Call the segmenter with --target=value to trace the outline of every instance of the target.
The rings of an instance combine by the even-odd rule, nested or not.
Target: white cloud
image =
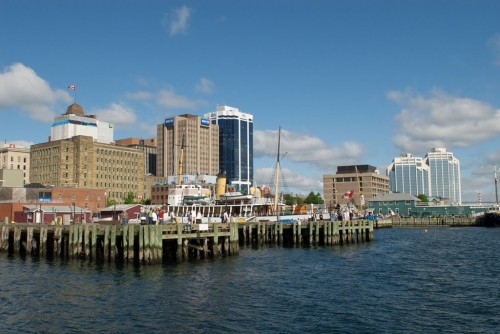
[[[496,35],[489,39],[487,43],[489,47],[492,51],[493,53],[494,61],[495,65],[500,66],[500,34],[496,34]]]
[[[132,109],[122,104],[112,103],[108,108],[100,109],[96,109],[91,112],[97,115],[98,119],[105,122],[110,122],[114,124],[114,125],[127,127],[131,126],[136,125],[137,121],[137,117]]]
[[[63,102],[67,104],[71,103],[71,98],[65,90],[52,89],[48,83],[37,75],[34,70],[20,63],[15,63],[0,72],[0,110],[20,109],[33,119],[45,122],[52,122],[56,114],[53,108],[58,108],[58,104]]]
[[[23,140],[13,140],[9,141],[5,144],[0,145],[3,146],[9,147],[10,144],[14,144],[16,147],[17,148],[30,148],[31,145],[35,144],[34,142]]]
[[[363,153],[362,145],[352,142],[345,142],[337,147],[332,147],[327,144],[317,137],[282,130],[281,135],[281,147],[280,151],[281,155],[286,154],[286,159],[299,163],[309,164],[326,171],[331,172],[337,165],[353,164],[359,161]],[[254,157],[265,156],[276,156],[278,136],[277,131],[268,130],[254,132]]]
[[[173,89],[167,89],[159,91],[156,95],[157,104],[162,107],[170,109],[194,109],[205,104],[203,101],[193,101],[186,97],[176,94]]]
[[[187,31],[191,14],[191,9],[186,6],[182,6],[182,7],[173,11],[173,13],[169,13],[164,19],[163,22],[164,25],[168,25],[169,29],[169,36],[173,36],[184,33]]]
[[[125,97],[131,100],[143,101],[147,101],[152,99],[153,95],[152,93],[144,91],[140,91],[138,92],[129,92],[125,94]]]
[[[434,90],[429,98],[418,95],[413,95],[408,92],[391,92],[387,94],[387,98],[399,104],[402,108],[400,112],[395,118],[395,134],[393,138],[394,144],[404,152],[413,152],[426,151],[434,147],[444,147],[448,148],[467,147],[492,138],[500,134],[500,110],[480,101],[468,98],[451,96],[441,91]]]
[[[284,179],[283,183],[287,183],[279,185],[280,192],[293,193],[298,193],[302,195],[307,195],[310,191],[323,193],[323,188],[322,177],[313,177],[310,175],[306,176],[304,173],[299,173],[283,167],[280,174],[284,175]],[[255,170],[254,177],[258,186],[266,185],[270,186],[274,186],[275,180],[272,179],[273,173],[274,172],[272,168],[260,168]]]
[[[200,93],[208,95],[212,94],[214,89],[214,85],[213,82],[206,78],[200,78],[196,85],[196,91]]]

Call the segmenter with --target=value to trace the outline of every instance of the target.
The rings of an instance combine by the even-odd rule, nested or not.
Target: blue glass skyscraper
[[[240,112],[238,108],[222,105],[217,107],[217,111],[204,115],[214,124],[219,125],[219,164],[220,172],[225,173],[229,184],[242,193],[250,193],[250,188],[253,182],[253,115]]]
[[[423,194],[427,196],[431,196],[431,190],[430,171],[429,167],[424,163],[423,159],[419,157],[415,157],[411,154],[407,153],[400,156],[394,159],[387,169],[387,176],[389,176],[389,184],[391,192],[406,193],[416,196]]]
[[[460,169],[460,161],[454,157],[453,153],[449,152],[444,148],[433,148],[425,157],[425,162],[430,168],[430,175],[432,186],[431,196],[450,200],[452,204],[461,204],[461,192]]]

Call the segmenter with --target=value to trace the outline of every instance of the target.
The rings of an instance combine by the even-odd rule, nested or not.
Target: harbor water
[[[38,258],[0,253],[0,333],[417,333],[498,333],[500,326],[500,229],[474,228],[416,228],[375,230],[375,241],[344,246],[297,248],[242,246],[238,256],[153,265],[113,264],[98,264],[81,261]]]

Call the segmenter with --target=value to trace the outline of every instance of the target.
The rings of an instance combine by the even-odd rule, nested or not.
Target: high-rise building
[[[220,172],[225,173],[228,183],[238,190],[248,194],[252,185],[253,181],[253,115],[241,112],[238,108],[223,105],[217,107],[216,111],[211,113],[205,114],[205,117],[210,119],[211,123],[219,126],[219,164]]]
[[[145,199],[146,194],[143,162],[144,156],[143,150],[111,144],[100,143],[88,136],[75,136],[71,138],[31,145],[31,159],[30,182],[46,186],[102,189],[106,189],[106,197],[121,204],[130,192],[134,193],[136,200]]]
[[[28,148],[18,147],[14,144],[7,144],[0,148],[0,170],[21,170],[23,178],[23,184],[29,183],[30,157],[30,149]],[[4,183],[2,184],[6,185],[7,181],[2,179]],[[1,182],[0,186],[2,186]]]
[[[389,178],[379,174],[378,170],[373,166],[367,165],[350,165],[348,166],[337,166],[337,174],[331,174],[323,175],[323,188],[325,204],[330,207],[340,204],[346,203],[352,199],[354,203],[366,205],[370,199],[380,195],[389,193]],[[344,198],[344,194],[350,194],[352,191],[352,198]]]
[[[56,118],[51,128],[50,142],[36,144],[31,146],[30,163],[30,184],[38,183],[44,186],[90,189],[106,189],[106,198],[121,204],[130,192],[134,194],[136,200],[145,199],[150,192],[147,188],[147,178],[144,171],[144,151],[136,148],[115,145],[113,141],[113,129],[111,123],[100,122],[93,116],[86,116],[81,106],[77,104],[72,104],[67,109],[66,113]]]
[[[430,176],[432,187],[431,192],[431,196],[450,200],[454,204],[461,204],[461,191],[460,168],[460,163],[458,159],[453,156],[453,153],[447,152],[446,148],[433,148],[424,158],[425,163],[430,167]]]
[[[156,138],[143,139],[141,138],[127,138],[118,140],[114,141],[118,145],[137,148],[143,150],[145,158],[144,161],[144,174],[149,175],[156,175],[157,150],[156,143]]]
[[[74,103],[68,107],[66,113],[55,118],[55,120],[51,127],[51,141],[66,139],[81,135],[84,136],[89,136],[98,142],[103,143],[113,143],[113,125],[114,124],[100,121],[93,115],[85,115],[83,108],[78,104]]]
[[[157,125],[157,171],[156,175],[162,177],[190,175],[217,175],[219,170],[219,128],[216,124],[212,124],[209,119],[202,117],[189,114],[178,115],[164,119],[164,123]],[[188,181],[188,176],[180,180],[182,184],[184,179]]]
[[[428,196],[432,193],[431,188],[432,186],[430,178],[430,169],[428,165],[426,165],[423,159],[419,157],[414,157],[411,153],[406,153],[394,158],[392,163],[387,168],[387,174],[390,180],[390,190],[395,193],[405,193],[417,196],[421,194]]]

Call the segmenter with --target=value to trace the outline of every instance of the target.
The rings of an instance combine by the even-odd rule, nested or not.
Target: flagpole
[[[68,89],[73,91],[74,103],[75,105],[76,103],[76,86],[74,85],[70,85],[69,87],[68,85]]]

